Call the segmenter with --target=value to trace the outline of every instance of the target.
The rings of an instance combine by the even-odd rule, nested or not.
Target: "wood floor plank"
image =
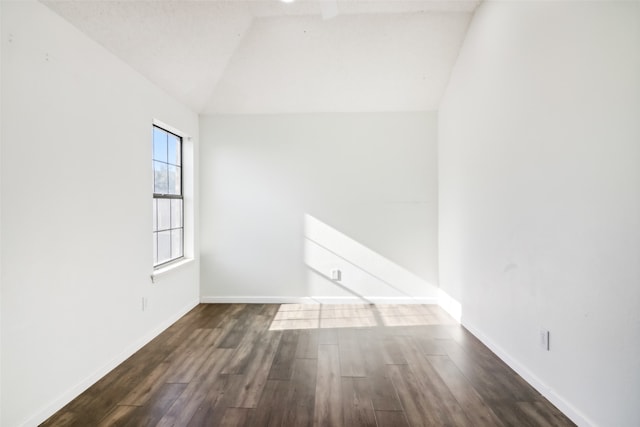
[[[192,334],[194,330],[205,328],[200,327],[207,323],[211,309],[207,307],[202,307],[199,305],[193,309],[166,330],[167,334],[162,334],[154,340],[157,347],[164,347],[168,349],[174,349],[184,342],[188,336]],[[217,312],[220,308],[212,308]]]
[[[184,353],[187,357],[176,357],[175,361],[172,361],[167,375],[166,382],[173,383],[188,383],[194,378],[201,367],[210,356],[215,349],[214,347],[216,343],[220,338],[221,333],[221,329],[204,329],[205,333],[201,335],[197,338],[197,342],[191,344],[192,351]]]
[[[95,393],[91,388],[79,396],[42,424],[42,426],[58,426],[58,419],[66,413],[74,414],[73,416],[65,421],[66,425],[77,426],[96,425],[108,414],[115,409],[123,393],[127,394],[127,389],[113,387],[116,391],[105,394]]]
[[[543,414],[547,417],[553,420],[551,424],[555,426],[561,426],[563,427],[574,426],[574,423],[569,420],[560,410],[549,401],[542,396],[538,396],[536,400],[533,403],[537,408],[539,412]]]
[[[397,393],[387,372],[384,365],[380,367],[380,371],[368,377],[371,384],[373,394],[371,395],[372,404],[375,410],[388,411],[400,411],[403,409]]]
[[[426,337],[434,339],[452,340],[452,329],[456,330],[461,328],[460,326],[440,325],[425,325],[427,326],[411,329],[414,333],[411,335],[415,336]]]
[[[452,336],[457,343],[469,354],[472,359],[474,364],[485,371],[491,373],[494,382],[500,387],[512,396],[514,400],[521,401],[533,401],[539,393],[527,383],[474,336],[463,327],[451,329]]]
[[[456,345],[452,346],[447,349],[447,355],[470,382],[476,390],[485,401],[517,401],[512,393],[495,380],[494,375],[480,364],[476,363],[472,355]]]
[[[271,367],[268,377],[268,379],[276,379],[287,380],[291,379],[293,368],[293,364],[296,354],[300,332],[297,330],[288,330],[282,332],[282,336]]]
[[[230,317],[232,312],[236,309],[236,304],[201,304],[205,306],[202,310],[194,313],[195,314],[194,318],[190,320],[189,328],[197,328],[206,329],[219,328],[224,324],[224,320]]]
[[[218,347],[225,348],[237,348],[248,330],[254,330],[249,326],[255,323],[256,317],[262,308],[262,305],[258,305],[248,304],[249,305],[244,305],[238,310],[233,312],[232,319],[235,321],[230,326],[224,337],[221,341]]]
[[[289,395],[289,381],[281,380],[268,380],[264,388],[260,400],[252,414],[247,425],[255,426],[274,427],[279,427],[282,425],[286,410],[286,401],[281,397]]]
[[[260,310],[260,315],[265,316],[267,316],[266,317],[268,321],[272,321],[275,317],[279,310],[280,306],[276,304],[264,304],[261,311]]]
[[[43,425],[55,425],[56,415],[68,412],[74,414],[72,425],[82,426],[95,425],[121,401],[122,397],[131,391],[132,386],[141,382],[168,356],[165,351],[152,352],[145,347],[143,352],[136,353],[115,369],[108,375],[104,377],[50,418]]]
[[[318,356],[316,389],[315,396],[315,403],[314,426],[323,427],[337,427],[343,425],[343,413],[341,384],[340,373],[340,362],[338,345],[319,345]]]
[[[385,367],[390,358],[385,356],[383,349],[386,345],[395,345],[398,352],[397,343],[389,344],[388,338],[378,330],[368,335],[363,344],[363,358],[362,362],[366,370],[366,375],[370,382],[372,391],[371,401],[375,410],[392,411],[401,411],[402,407],[401,403],[390,379],[387,375]],[[399,357],[403,363],[406,364],[404,357]]]
[[[342,378],[342,396],[344,416],[344,426],[357,427],[377,427],[376,419],[372,401],[372,394],[371,385],[368,378]]]
[[[168,355],[164,360],[164,361],[169,363],[173,362],[180,363],[180,359],[184,359],[185,358],[194,351],[195,347],[202,337],[207,335],[210,330],[208,329],[199,328],[193,330],[191,334],[188,335],[184,341],[175,347]]]
[[[332,328],[321,328],[319,331],[318,340],[318,344],[321,345],[327,344],[330,345],[338,345],[338,329]]]
[[[378,348],[371,349],[374,351],[378,351],[381,353],[384,364],[407,364],[406,359],[400,350],[400,346],[398,344],[398,337],[392,337],[380,337],[380,344]]]
[[[236,408],[230,407],[226,409],[223,417],[220,424],[221,427],[231,427],[250,426],[249,421],[254,409],[244,408]]]
[[[119,405],[143,406],[149,399],[159,388],[163,386],[166,381],[170,364],[168,363],[161,363],[142,381],[134,386],[132,390],[119,402]]]
[[[40,425],[43,426],[70,427],[71,426],[79,425],[77,422],[77,415],[70,411],[61,411]]]
[[[525,414],[534,423],[539,426],[543,426],[564,427],[572,425],[559,411],[548,402],[534,401],[536,402],[518,402],[517,405],[523,414]]]
[[[359,337],[360,332],[359,330],[348,328],[338,330],[338,345],[340,357],[340,368],[341,376],[346,377],[366,377],[366,366],[362,363],[363,359],[363,354]]]
[[[305,330],[301,330],[299,334],[298,344],[296,350],[295,358],[317,359],[318,351],[318,340],[319,335],[317,329],[307,329]]]
[[[451,346],[458,346],[453,340],[449,339],[442,339],[427,337],[415,337],[417,343],[423,354],[427,356],[436,355],[446,356]]]
[[[235,375],[244,373],[249,363],[253,358],[253,353],[256,347],[257,346],[264,346],[264,334],[257,330],[250,327],[244,334],[241,340],[237,344],[234,356],[226,367],[222,369],[222,374],[230,374]],[[220,348],[227,348],[227,346],[221,344]]]
[[[219,381],[218,374],[224,365],[229,360],[233,353],[233,349],[215,349],[197,374],[158,422],[158,426],[164,426],[162,427],[185,425],[190,421],[194,414],[198,409],[208,398],[211,400],[224,390],[221,386],[222,382]]]
[[[539,424],[536,419],[523,412],[519,405],[508,402],[492,402],[492,409],[502,422],[504,425],[511,426],[534,427],[550,426],[548,424]]]
[[[489,406],[485,403],[472,385],[447,356],[428,356],[427,359],[447,386],[463,410],[475,426],[498,427],[503,426],[502,422],[498,419]]]
[[[414,375],[410,370],[408,365],[386,365],[386,369],[398,394],[407,418],[411,426],[436,426],[445,425],[445,420],[441,418],[441,413],[433,408],[422,386],[417,380]]]
[[[130,415],[139,407],[135,406],[121,405],[117,405],[98,423],[94,425],[96,425],[99,427],[105,427],[120,426],[125,424]]]
[[[436,372],[424,356],[413,338],[402,338],[403,343],[402,350],[408,363],[409,369],[414,375],[416,380],[430,403],[433,411],[436,411],[445,424],[455,425],[459,426],[472,425],[471,421],[467,416],[440,376]]]
[[[46,426],[195,426],[300,427],[323,426],[478,426],[566,427],[575,425],[463,327],[455,323],[437,306],[411,305],[340,305],[200,304],[42,424]]]
[[[315,389],[316,360],[300,360],[294,367],[293,377],[291,381],[279,380],[268,380],[264,389],[260,400],[256,408],[247,412],[245,425],[250,426],[310,426],[313,415],[313,396]],[[242,389],[241,376],[237,376],[238,380],[236,388]],[[210,423],[204,418],[200,421]],[[233,408],[247,410],[250,408]],[[193,419],[191,424],[195,425]]]
[[[187,386],[185,383],[168,383],[159,388],[155,395],[151,397],[146,405],[137,408],[126,416],[126,422],[121,425],[127,427],[156,426],[165,413],[182,393]]]
[[[409,424],[405,414],[403,411],[375,411],[377,426],[380,427],[409,427]]]
[[[230,407],[235,407],[233,403],[241,393],[244,381],[244,375],[220,375],[212,382],[208,393],[203,402],[196,409],[188,423],[184,424],[176,424],[176,426],[181,425],[185,425],[189,427],[216,426],[220,425],[225,415],[226,409]]]
[[[238,395],[232,406],[236,407],[255,408],[257,405],[268,377],[272,363],[282,335],[282,331],[265,331],[261,333],[259,338],[252,350],[252,359],[248,363],[244,372],[244,380],[242,388],[242,393]],[[238,356],[234,354],[234,358]]]
[[[296,359],[293,364],[293,369],[292,378],[290,382],[289,393],[286,399],[286,409],[283,420],[283,426],[309,427],[313,425],[315,408],[315,403],[316,385],[318,369],[318,363],[317,359]]]

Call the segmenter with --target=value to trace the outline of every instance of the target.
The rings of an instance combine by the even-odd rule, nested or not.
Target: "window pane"
[[[181,162],[180,153],[180,138],[172,134],[168,134],[168,163],[176,165],[181,165],[180,160]]]
[[[169,261],[171,256],[171,232],[169,231],[157,232],[158,240],[157,239],[158,264],[160,264]]]
[[[170,199],[156,199],[158,206],[158,230],[165,230],[169,229],[171,225],[170,210]]]
[[[165,162],[167,162],[167,143],[168,145],[167,137],[167,133],[159,128],[153,127],[153,159]]]
[[[154,161],[154,192],[160,194],[168,194],[169,189],[168,182],[168,166],[167,164]]]
[[[171,230],[171,257],[172,259],[180,257],[183,255],[182,244],[182,229]]]
[[[153,190],[154,194],[153,205],[153,235],[154,265],[158,266],[183,256],[183,243],[184,237],[183,224],[184,220],[183,215],[184,204],[182,199],[163,198],[170,195],[182,197],[182,167],[181,160],[182,138],[154,125],[153,130]]]
[[[181,179],[180,172],[181,168],[173,165],[168,165],[168,194],[181,194],[181,186],[180,177]]]
[[[183,227],[182,218],[182,209],[183,201],[180,199],[171,199],[171,228],[179,228]]]
[[[157,265],[158,264],[158,260],[157,241],[157,233],[154,232],[153,235],[153,261],[154,265]]]
[[[153,231],[157,231],[157,199],[153,199]]]

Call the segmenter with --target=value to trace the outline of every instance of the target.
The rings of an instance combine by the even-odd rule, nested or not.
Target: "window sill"
[[[192,258],[184,258],[177,261],[161,267],[154,270],[150,277],[152,283],[156,283],[158,281],[163,277],[174,271],[179,269],[186,265],[191,263],[195,260]]]

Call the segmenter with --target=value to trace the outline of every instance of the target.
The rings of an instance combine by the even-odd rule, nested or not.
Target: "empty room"
[[[63,426],[536,426],[640,427],[640,2],[635,0],[555,1],[431,0],[0,0],[0,426]]]

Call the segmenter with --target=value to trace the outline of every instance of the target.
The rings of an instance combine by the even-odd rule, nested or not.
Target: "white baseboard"
[[[230,296],[200,296],[200,302],[203,303],[215,304],[213,303],[232,304],[236,303],[239,304],[309,304],[318,303],[310,298],[302,297],[270,297],[266,296],[252,297]]]
[[[257,304],[286,304],[290,303],[303,304],[366,304],[370,303],[379,304],[438,304],[439,299],[435,297],[419,297],[415,298],[403,297],[364,297],[364,299],[356,297],[343,297],[323,296],[301,297],[273,297],[269,296],[255,297],[229,296],[222,297],[206,296],[202,296],[199,300],[203,303],[234,303]]]
[[[53,401],[38,411],[21,424],[21,426],[28,427],[39,425],[82,393],[136,352],[156,337],[174,323],[196,306],[199,303],[196,301],[189,304],[164,321],[156,328],[136,341],[125,349],[121,353],[106,364],[65,392]]]
[[[468,330],[528,383],[547,399],[576,424],[581,427],[597,427],[597,425],[537,377],[520,362],[491,340],[482,332],[477,328],[463,320],[462,325]]]

